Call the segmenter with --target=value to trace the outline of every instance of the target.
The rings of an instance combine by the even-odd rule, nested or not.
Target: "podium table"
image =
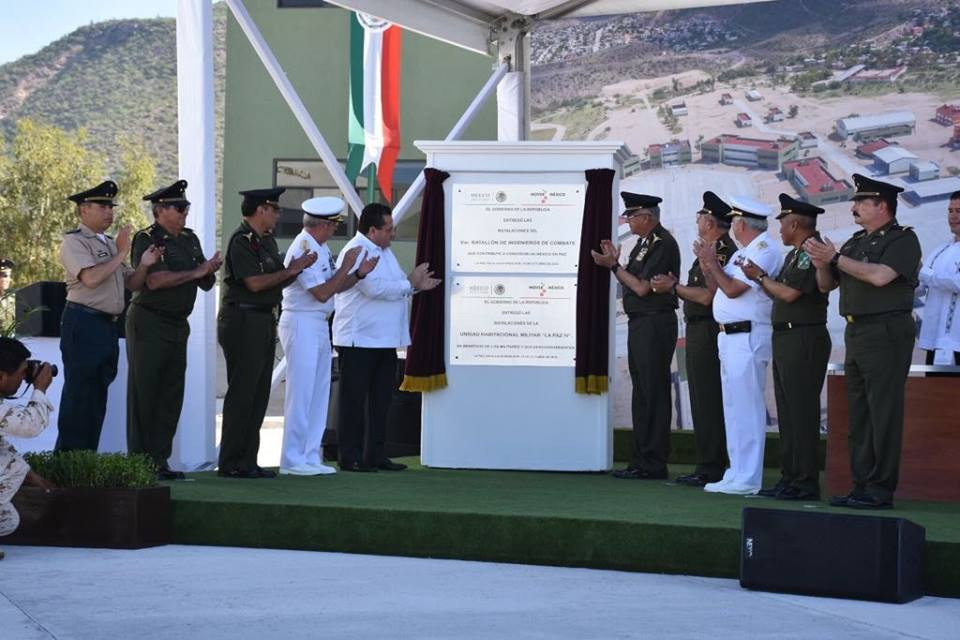
[[[957,402],[957,395],[960,391],[960,377],[924,377],[925,372],[960,372],[960,367],[913,365],[906,381],[905,411],[900,476],[895,498],[944,501],[960,501],[960,477],[957,473],[957,465],[960,458],[960,413]],[[841,365],[829,365],[827,380],[828,427],[826,465],[826,488],[830,495],[846,495],[852,485],[848,448],[849,411],[846,379]]]

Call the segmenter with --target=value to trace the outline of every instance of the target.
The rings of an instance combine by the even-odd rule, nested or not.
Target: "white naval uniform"
[[[278,333],[287,362],[284,410],[284,430],[280,465],[282,469],[322,465],[322,438],[326,426],[330,395],[332,352],[329,334],[329,318],[334,309],[333,295],[323,304],[308,289],[323,284],[333,277],[335,270],[329,249],[303,230],[293,241],[285,256],[284,265],[288,266],[293,259],[311,250],[318,254],[317,261],[299,274],[294,282],[283,290],[282,311],[278,327]]]
[[[920,284],[928,287],[925,305],[923,309],[923,319],[917,341],[920,348],[936,352],[934,360],[935,364],[954,364],[953,352],[960,352],[960,241],[952,241],[939,246],[930,253],[919,273]]]
[[[750,332],[728,334],[721,332],[718,336],[718,348],[721,365],[722,391],[728,455],[731,464],[720,482],[741,494],[761,489],[767,412],[765,398],[766,370],[772,355],[771,299],[758,284],[748,279],[737,264],[741,257],[755,263],[771,278],[776,277],[783,264],[783,257],[778,249],[774,247],[767,233],[763,232],[748,245],[734,253],[723,269],[726,274],[748,285],[749,289],[738,297],[731,298],[718,288],[713,303],[714,318],[720,324],[749,321],[753,324]]]

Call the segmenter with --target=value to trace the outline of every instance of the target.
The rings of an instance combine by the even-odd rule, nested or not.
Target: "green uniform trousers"
[[[158,468],[167,468],[167,461],[172,452],[172,446],[183,404],[185,374],[187,362],[187,341],[190,331],[187,319],[169,316],[133,303],[129,308],[126,320],[126,344],[128,363],[127,404],[127,445],[129,453],[146,453]]]
[[[712,482],[720,480],[724,471],[729,465],[728,461],[717,338],[719,331],[716,322],[711,319],[697,320],[686,324],[686,339],[685,360],[697,458],[697,465],[694,473],[706,475]]]
[[[657,474],[666,472],[670,446],[670,430],[672,418],[671,377],[670,369],[677,338],[677,322],[675,313],[673,309],[651,315],[634,316],[628,322],[628,363],[632,384],[633,453],[631,467]]]
[[[906,378],[909,372],[916,331],[913,319],[908,312],[867,322],[850,322],[845,329],[846,356],[845,371],[848,394],[849,420],[849,452],[855,488],[884,500],[892,500],[898,481],[903,429]]]
[[[825,325],[813,325],[773,330],[772,342],[774,387],[780,435],[779,450],[782,480],[806,492],[819,493],[819,468],[818,447],[820,439],[821,395],[831,348],[831,340]]]
[[[218,320],[218,339],[225,356],[228,386],[223,405],[219,466],[220,471],[250,471],[256,469],[260,437],[259,432],[267,409],[276,348],[276,320],[272,312],[226,305],[221,308]]]

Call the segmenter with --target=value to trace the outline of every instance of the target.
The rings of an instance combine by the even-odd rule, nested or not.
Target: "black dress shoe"
[[[820,501],[820,493],[808,491],[794,486],[788,486],[772,497],[780,500],[799,501]]]
[[[246,470],[234,469],[232,470],[218,470],[217,475],[221,477],[244,479],[256,479],[261,477],[257,470]]]
[[[689,474],[680,476],[675,479],[675,483],[686,486],[697,487],[702,487],[709,483],[714,481],[705,474]]]
[[[341,463],[340,462],[339,467],[341,471],[356,472],[376,472],[379,470],[375,467],[372,467],[361,463],[357,461],[353,461],[355,462]]]
[[[382,462],[374,466],[378,469],[386,471],[401,471],[407,469],[407,465],[401,463],[397,463],[387,459]]]
[[[644,479],[642,480],[666,479],[668,476],[666,471],[660,472],[652,472],[641,469],[628,467],[628,468],[613,471],[612,476],[618,479]]]
[[[758,491],[757,495],[764,497],[775,497],[790,486],[788,482],[785,479],[781,478],[774,486],[762,489]]]
[[[847,507],[850,500],[859,498],[864,495],[861,491],[854,489],[845,496],[833,496],[829,499],[828,503],[830,506]]]
[[[883,509],[893,509],[893,502],[890,500],[884,500],[876,496],[869,494],[861,494],[863,495],[848,498],[845,506],[856,509],[874,510]]]
[[[276,478],[278,474],[273,470],[267,469],[257,466],[256,469],[256,477],[261,478]]]
[[[158,479],[161,481],[168,481],[185,480],[186,478],[185,473],[178,471],[174,471],[168,468],[159,469],[157,473]]]

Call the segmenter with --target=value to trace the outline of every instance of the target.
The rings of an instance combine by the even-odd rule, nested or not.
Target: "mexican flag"
[[[352,182],[371,163],[376,166],[378,184],[383,195],[389,203],[392,199],[392,183],[395,164],[401,145],[399,121],[401,42],[401,29],[389,22],[364,13],[354,12],[351,16],[350,45],[350,91],[347,175]]]

